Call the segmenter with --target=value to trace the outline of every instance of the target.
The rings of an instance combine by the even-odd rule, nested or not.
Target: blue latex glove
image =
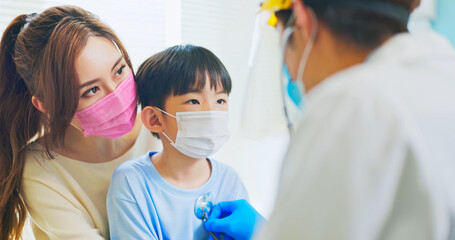
[[[205,230],[217,233],[224,233],[231,238],[238,240],[247,240],[251,238],[256,229],[264,223],[265,219],[245,200],[236,200],[238,201],[219,202],[212,210],[208,219],[204,224]]]

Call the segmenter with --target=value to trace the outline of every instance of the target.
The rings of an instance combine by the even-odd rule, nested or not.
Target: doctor
[[[275,209],[268,223],[245,201],[223,202],[216,206],[205,225],[206,230],[225,233],[236,239],[250,239],[253,235],[260,239],[454,239],[455,173],[455,51],[445,38],[431,31],[423,34],[410,34],[407,30],[408,15],[419,5],[419,0],[294,0],[268,0],[262,4],[263,9],[273,11],[277,28],[281,34],[284,57],[284,69],[301,96],[301,101],[293,101],[303,110],[303,118],[294,134],[283,166]],[[273,17],[269,23],[275,24]],[[288,92],[295,96],[295,91]]]

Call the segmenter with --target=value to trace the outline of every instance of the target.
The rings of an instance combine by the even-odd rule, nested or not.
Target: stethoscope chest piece
[[[204,221],[208,219],[208,216],[211,211],[213,207],[213,204],[209,196],[207,195],[203,195],[199,197],[196,200],[194,207],[194,212],[196,217]]]
[[[213,207],[213,204],[210,197],[206,194],[204,194],[196,199],[194,207],[194,213],[197,218],[202,220],[204,222],[207,220],[210,213]],[[213,238],[214,240],[218,240],[214,233],[210,232],[209,232]]]

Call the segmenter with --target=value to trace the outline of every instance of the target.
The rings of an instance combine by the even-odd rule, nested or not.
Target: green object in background
[[[437,13],[436,18],[437,19],[432,22],[432,27],[437,31],[446,36],[452,43],[455,47],[455,0],[437,0]]]

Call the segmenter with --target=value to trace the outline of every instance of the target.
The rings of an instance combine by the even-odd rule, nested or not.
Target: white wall
[[[36,10],[41,10],[43,6],[43,2],[40,0],[39,1],[35,0],[0,0],[0,33],[2,33],[10,22],[17,16],[21,14],[26,14],[36,12]]]

